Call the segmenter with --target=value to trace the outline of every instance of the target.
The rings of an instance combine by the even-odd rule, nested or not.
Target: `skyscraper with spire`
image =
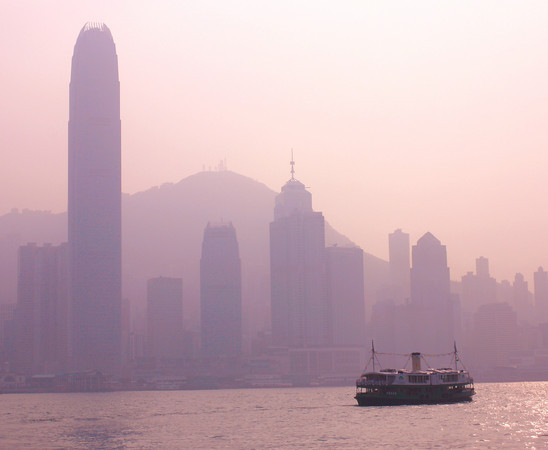
[[[326,284],[326,265],[324,219],[322,212],[313,212],[311,195],[302,183],[294,177],[294,161],[291,160],[291,178],[283,187],[275,201],[274,220],[270,225],[271,312],[273,344],[277,346],[295,347],[325,346],[330,344],[332,339]]]
[[[75,370],[99,369],[108,374],[117,373],[121,358],[121,141],[120,100],[117,55],[111,32],[104,24],[87,23],[81,30],[74,48],[71,73],[68,136],[69,163],[68,222],[71,279],[70,290],[73,318],[72,351]]]

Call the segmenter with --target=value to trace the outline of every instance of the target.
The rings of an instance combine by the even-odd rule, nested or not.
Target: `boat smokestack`
[[[421,371],[421,353],[417,352],[413,352],[411,355],[412,359],[412,371],[415,372]]]

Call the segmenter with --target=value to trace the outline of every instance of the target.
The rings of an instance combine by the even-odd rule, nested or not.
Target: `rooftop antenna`
[[[293,156],[293,149],[291,149],[291,159],[290,163],[291,169],[291,180],[295,180],[294,173],[295,173],[294,166],[295,164]]]

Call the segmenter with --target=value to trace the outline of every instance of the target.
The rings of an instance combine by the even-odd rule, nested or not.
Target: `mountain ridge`
[[[234,223],[238,239],[242,264],[242,284],[244,315],[260,328],[269,322],[269,223],[273,220],[274,200],[277,193],[260,182],[230,171],[204,171],[186,177],[175,183],[166,183],[132,194],[122,194],[123,256],[123,295],[130,299],[137,316],[144,316],[146,301],[146,280],[158,276],[183,277],[183,304],[186,325],[195,330],[199,321],[199,265],[203,232],[208,222],[221,220]],[[21,213],[13,211],[0,217],[0,270],[4,269],[1,276],[0,302],[7,303],[16,301],[17,247],[30,242],[58,244],[67,240],[67,213],[32,212],[25,210]],[[326,245],[354,246],[352,241],[332,228],[326,220]],[[370,255],[365,267],[383,267],[383,261]],[[247,332],[256,331],[254,325]]]

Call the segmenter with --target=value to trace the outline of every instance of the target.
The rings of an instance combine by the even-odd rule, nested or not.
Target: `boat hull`
[[[389,390],[377,390],[374,392],[357,392],[355,398],[360,406],[378,406],[401,405],[434,404],[454,403],[471,401],[472,397],[475,393],[473,389],[468,388],[457,390],[435,389],[431,389],[416,390],[412,393],[406,392],[399,392],[393,389]]]

